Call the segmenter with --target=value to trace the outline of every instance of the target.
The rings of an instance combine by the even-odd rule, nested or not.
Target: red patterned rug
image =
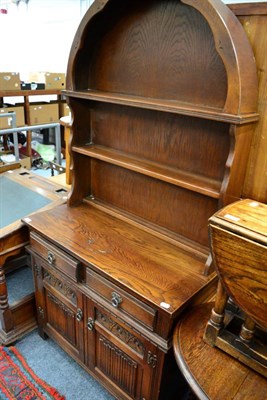
[[[0,400],[63,400],[66,398],[60,395],[56,390],[38,377],[35,374],[15,347],[4,347],[0,346]]]

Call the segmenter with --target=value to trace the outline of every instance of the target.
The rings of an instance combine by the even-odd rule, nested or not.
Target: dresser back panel
[[[182,116],[174,114],[115,105],[98,104],[91,111],[91,139],[92,143],[112,148],[134,156],[193,173],[215,179],[222,180],[224,175],[226,162],[230,146],[229,125],[220,122]]]
[[[223,108],[227,94],[227,78],[224,65],[215,48],[214,37],[207,22],[200,12],[176,0],[164,2],[157,0],[126,2],[122,0],[113,0],[108,3],[102,12],[94,17],[89,23],[90,35],[84,35],[85,39],[83,46],[77,59],[75,82],[77,90],[87,88],[154,98],[172,99],[191,103]],[[88,71],[84,70],[87,64]]]
[[[109,204],[120,208],[142,218],[202,244],[208,246],[207,223],[208,218],[218,209],[218,201],[203,195],[154,179],[120,167],[96,160],[92,160],[92,184],[91,193],[95,199],[101,200]]]

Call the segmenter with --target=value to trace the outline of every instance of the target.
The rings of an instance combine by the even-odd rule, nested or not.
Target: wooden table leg
[[[225,308],[229,297],[227,293],[222,285],[221,281],[219,279],[217,290],[216,298],[214,307],[212,310],[210,318],[207,324],[204,336],[204,340],[211,345],[215,345],[216,339],[221,329],[223,328],[224,324]]]
[[[14,323],[12,313],[9,307],[7,287],[5,274],[3,265],[0,265],[0,313],[1,329],[6,333],[14,329]]]

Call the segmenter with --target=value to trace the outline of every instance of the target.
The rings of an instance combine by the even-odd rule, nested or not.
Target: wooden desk
[[[207,303],[194,308],[180,321],[175,330],[173,339],[175,358],[183,374],[187,380],[191,388],[200,400],[224,400],[228,399],[241,400],[265,400],[267,397],[267,380],[263,377],[235,359],[218,349],[210,346],[202,340],[206,324],[210,316],[211,310],[213,303]]]
[[[35,302],[34,293],[30,294],[14,304],[10,305],[8,299],[8,294],[5,275],[10,270],[11,260],[16,259],[21,256],[25,255],[25,247],[28,243],[29,239],[28,229],[23,225],[19,219],[0,229],[0,320],[1,324],[0,331],[0,343],[5,345],[9,344],[36,326],[35,309]],[[37,193],[41,193],[45,197],[51,200],[49,204],[41,209],[47,209],[65,202],[67,197],[68,191],[56,184],[39,176],[29,172],[21,168],[3,173],[1,177],[6,176],[13,181]],[[3,194],[5,189],[3,188],[1,195]],[[0,200],[3,202],[2,195]]]

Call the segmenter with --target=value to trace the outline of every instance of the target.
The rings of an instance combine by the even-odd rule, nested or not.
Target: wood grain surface
[[[175,356],[179,366],[190,386],[200,400],[224,400],[228,399],[237,400],[265,400],[267,397],[267,380],[263,377],[219,349],[210,346],[203,341],[203,336],[206,324],[209,318],[213,303],[207,303],[194,308],[183,317],[177,326],[174,334],[173,341]]]
[[[176,310],[181,310],[189,300],[193,298],[206,285],[215,283],[215,275],[211,274],[208,278],[203,275],[203,262],[175,246],[168,243],[114,217],[110,216],[87,204],[71,208],[63,205],[46,212],[31,216],[31,221],[26,220],[29,227],[40,232],[50,241],[56,244],[85,264],[91,267],[105,276],[127,288],[138,296],[146,299],[158,308],[162,309],[161,302],[170,305],[164,311],[168,314],[175,314]]]
[[[267,3],[259,4],[258,7],[262,7],[262,15],[253,15],[254,3],[251,9],[252,15],[240,16],[239,19],[242,24],[250,42],[255,56],[257,68],[259,85],[258,110],[260,117],[259,121],[256,125],[254,131],[249,160],[247,168],[246,178],[243,193],[243,197],[251,198],[266,203],[267,201],[267,60],[266,56],[267,50]]]
[[[266,268],[267,264],[267,205],[247,199],[242,201],[232,204],[220,211],[210,219],[209,227],[211,248],[216,269],[223,284],[228,294],[241,309],[265,330],[267,330],[267,272]]]

